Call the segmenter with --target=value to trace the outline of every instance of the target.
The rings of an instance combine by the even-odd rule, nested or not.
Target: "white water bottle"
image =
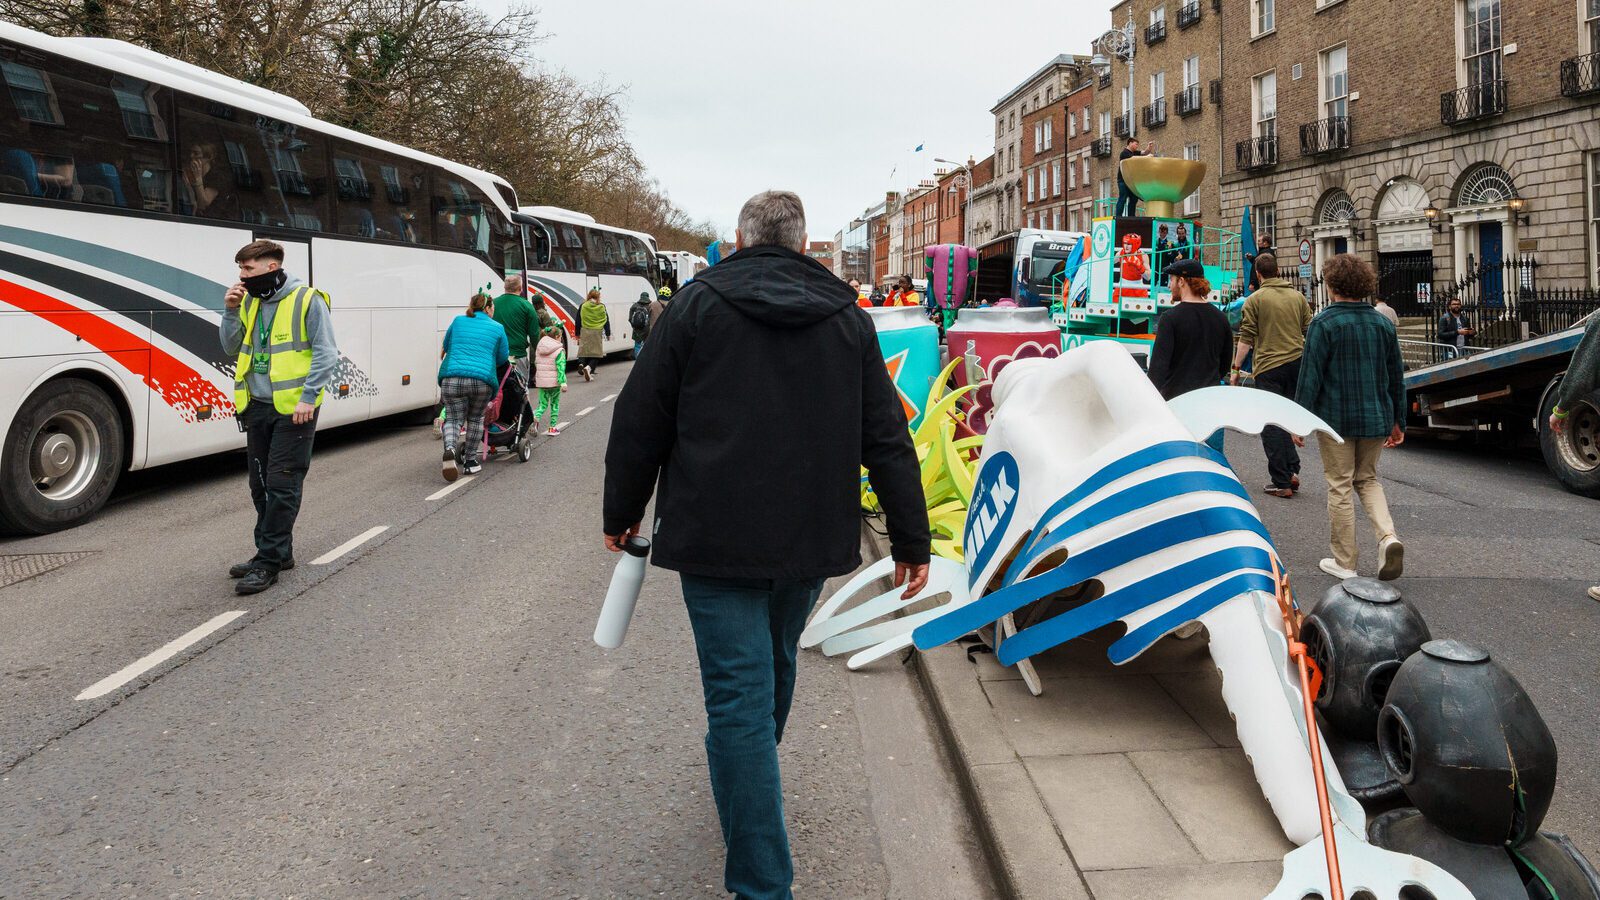
[[[638,599],[651,546],[650,541],[635,535],[623,543],[624,553],[615,568],[602,606],[593,637],[596,644],[605,649],[616,649],[622,645]]]

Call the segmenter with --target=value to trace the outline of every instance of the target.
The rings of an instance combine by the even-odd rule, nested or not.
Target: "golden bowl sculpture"
[[[1122,177],[1134,193],[1146,202],[1145,214],[1152,217],[1171,218],[1174,214],[1174,206],[1198,189],[1208,170],[1204,161],[1165,157],[1137,156],[1120,162]]]

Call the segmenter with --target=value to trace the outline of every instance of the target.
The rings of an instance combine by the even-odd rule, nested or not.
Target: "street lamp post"
[[[1127,23],[1122,27],[1109,30],[1096,39],[1092,45],[1096,51],[1090,61],[1091,68],[1100,76],[1109,75],[1112,57],[1124,60],[1128,68],[1128,106],[1124,113],[1127,117],[1129,138],[1136,134],[1136,121],[1133,113],[1136,102],[1136,94],[1134,84],[1134,59],[1137,43],[1137,34],[1130,4]]]
[[[966,164],[935,157],[935,162],[958,166],[963,170],[964,185],[958,180],[957,187],[964,187],[966,191],[962,206],[963,226],[963,244],[971,246],[970,231],[971,227],[970,214],[970,202],[973,188],[970,167]]]

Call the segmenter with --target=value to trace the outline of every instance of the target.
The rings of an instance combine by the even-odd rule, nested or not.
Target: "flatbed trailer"
[[[1566,434],[1556,435],[1547,425],[1559,383],[1584,332],[1582,322],[1574,327],[1489,350],[1409,370],[1403,376],[1411,412],[1410,430],[1438,432],[1497,432],[1512,440],[1537,439],[1548,469],[1568,490],[1585,496],[1600,497],[1600,392],[1583,399],[1571,413]]]

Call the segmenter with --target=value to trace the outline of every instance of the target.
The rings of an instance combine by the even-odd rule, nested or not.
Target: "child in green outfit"
[[[566,376],[566,356],[560,336],[561,330],[558,325],[543,329],[534,354],[534,384],[539,390],[539,397],[534,414],[534,427],[537,431],[547,409],[549,410],[549,424],[548,433],[553,436],[559,434],[558,419],[561,393],[567,391]]]

